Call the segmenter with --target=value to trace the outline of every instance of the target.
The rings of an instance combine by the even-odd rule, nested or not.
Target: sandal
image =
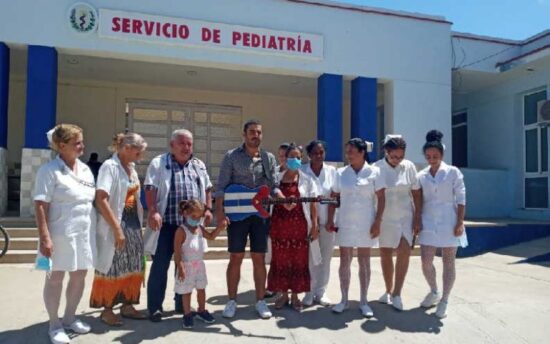
[[[119,327],[123,325],[123,323],[119,317],[111,310],[104,310],[101,314],[100,318],[102,322],[110,326],[117,327]]]
[[[288,305],[289,301],[288,295],[286,294],[281,294],[276,300],[274,305],[275,309],[281,309],[287,305]]]
[[[122,317],[137,320],[142,320],[146,319],[146,316],[142,313],[138,311],[131,305],[125,305],[121,307],[120,313]]]
[[[293,309],[296,311],[301,312],[303,309],[303,304],[300,300],[299,298],[293,296],[291,304]]]

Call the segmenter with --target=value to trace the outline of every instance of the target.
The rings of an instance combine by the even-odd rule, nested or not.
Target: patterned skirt
[[[121,224],[125,238],[125,244],[123,249],[115,251],[111,268],[105,275],[96,270],[94,278],[90,300],[90,307],[95,308],[112,307],[118,304],[138,304],[140,297],[140,291],[144,278],[143,243],[142,233],[136,209],[132,208],[123,212]]]

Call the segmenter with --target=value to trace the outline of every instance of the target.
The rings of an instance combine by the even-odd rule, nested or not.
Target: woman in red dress
[[[297,293],[310,292],[310,278],[308,261],[310,240],[317,240],[319,233],[316,203],[310,203],[298,203],[275,205],[271,219],[270,236],[272,243],[272,256],[268,278],[268,290],[279,292],[280,296],[274,304],[278,310],[289,303],[288,291],[292,291],[291,300],[293,309],[300,311],[303,307]],[[300,171],[302,153],[300,148],[292,143],[286,151],[287,163],[287,171],[281,176],[280,189],[286,198],[311,197],[316,197],[315,186],[308,176]]]

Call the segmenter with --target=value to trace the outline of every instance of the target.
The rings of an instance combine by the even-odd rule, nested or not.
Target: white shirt
[[[441,161],[440,167],[433,178],[430,172],[429,166],[418,173],[418,180],[422,188],[423,196],[423,207],[422,216],[423,228],[420,235],[420,244],[441,247],[463,246],[467,245],[466,234],[459,238],[455,237],[453,232],[457,219],[457,205],[466,205],[466,192],[463,175],[457,167],[451,166]]]
[[[417,177],[416,167],[413,163],[407,160],[401,161],[397,166],[393,167],[383,158],[374,164],[379,167],[386,185],[385,196],[385,207],[381,227],[381,234],[379,239],[381,247],[387,247],[396,248],[403,236],[411,245],[413,240],[412,226],[414,207],[411,191],[420,189]]]
[[[339,214],[336,226],[339,228],[337,235],[337,241],[339,246],[348,247],[377,247],[378,241],[370,237],[370,228],[374,220],[376,211],[377,201],[375,192],[385,188],[385,182],[378,167],[370,165],[365,162],[362,169],[357,174],[350,165],[337,169],[337,175],[336,182],[333,187],[333,191],[340,194],[340,203]]]
[[[311,164],[302,165],[301,169],[304,173],[308,175],[314,183],[316,187],[318,195],[325,197],[330,197],[334,185],[336,181],[336,177],[337,173],[336,168],[327,164],[323,163],[323,166],[318,177],[311,168]],[[328,204],[318,204],[318,209],[319,225],[326,225],[328,217]]]
[[[49,203],[47,218],[48,229],[54,246],[54,252],[52,258],[53,270],[72,271],[91,268],[93,264],[93,248],[95,251],[95,242],[91,236],[92,227],[95,227],[95,212],[92,205],[95,195],[95,186],[93,174],[87,165],[78,159],[76,161],[76,173],[71,170],[58,155],[56,158],[41,166],[37,172],[34,190],[34,201],[43,201]]]

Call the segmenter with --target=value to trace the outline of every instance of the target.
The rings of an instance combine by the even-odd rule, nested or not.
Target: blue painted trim
[[[507,224],[493,227],[466,227],[466,230],[468,238],[469,246],[465,248],[458,248],[457,257],[468,257],[477,255],[515,244],[550,236],[550,224]]]
[[[371,162],[378,160],[379,143],[382,138],[378,138],[377,107],[377,78],[358,77],[351,82],[351,136],[361,138],[370,141],[374,143],[374,150],[368,155]]]
[[[46,136],[46,132],[54,126],[56,121],[57,79],[58,72],[56,48],[30,45],[28,49],[27,82],[26,109],[25,136],[24,147],[29,148],[45,149],[49,147]]]
[[[10,52],[8,46],[4,43],[0,43],[0,147],[7,148],[8,122],[8,112],[9,90],[9,83],[10,61]]]
[[[343,136],[342,132],[343,126],[343,79],[342,75],[324,74],[318,78],[317,103],[318,114],[317,123],[317,137],[327,143],[327,150],[326,161],[343,161]]]
[[[224,200],[224,207],[237,206],[251,206],[252,204],[252,199],[242,199],[240,200]]]

